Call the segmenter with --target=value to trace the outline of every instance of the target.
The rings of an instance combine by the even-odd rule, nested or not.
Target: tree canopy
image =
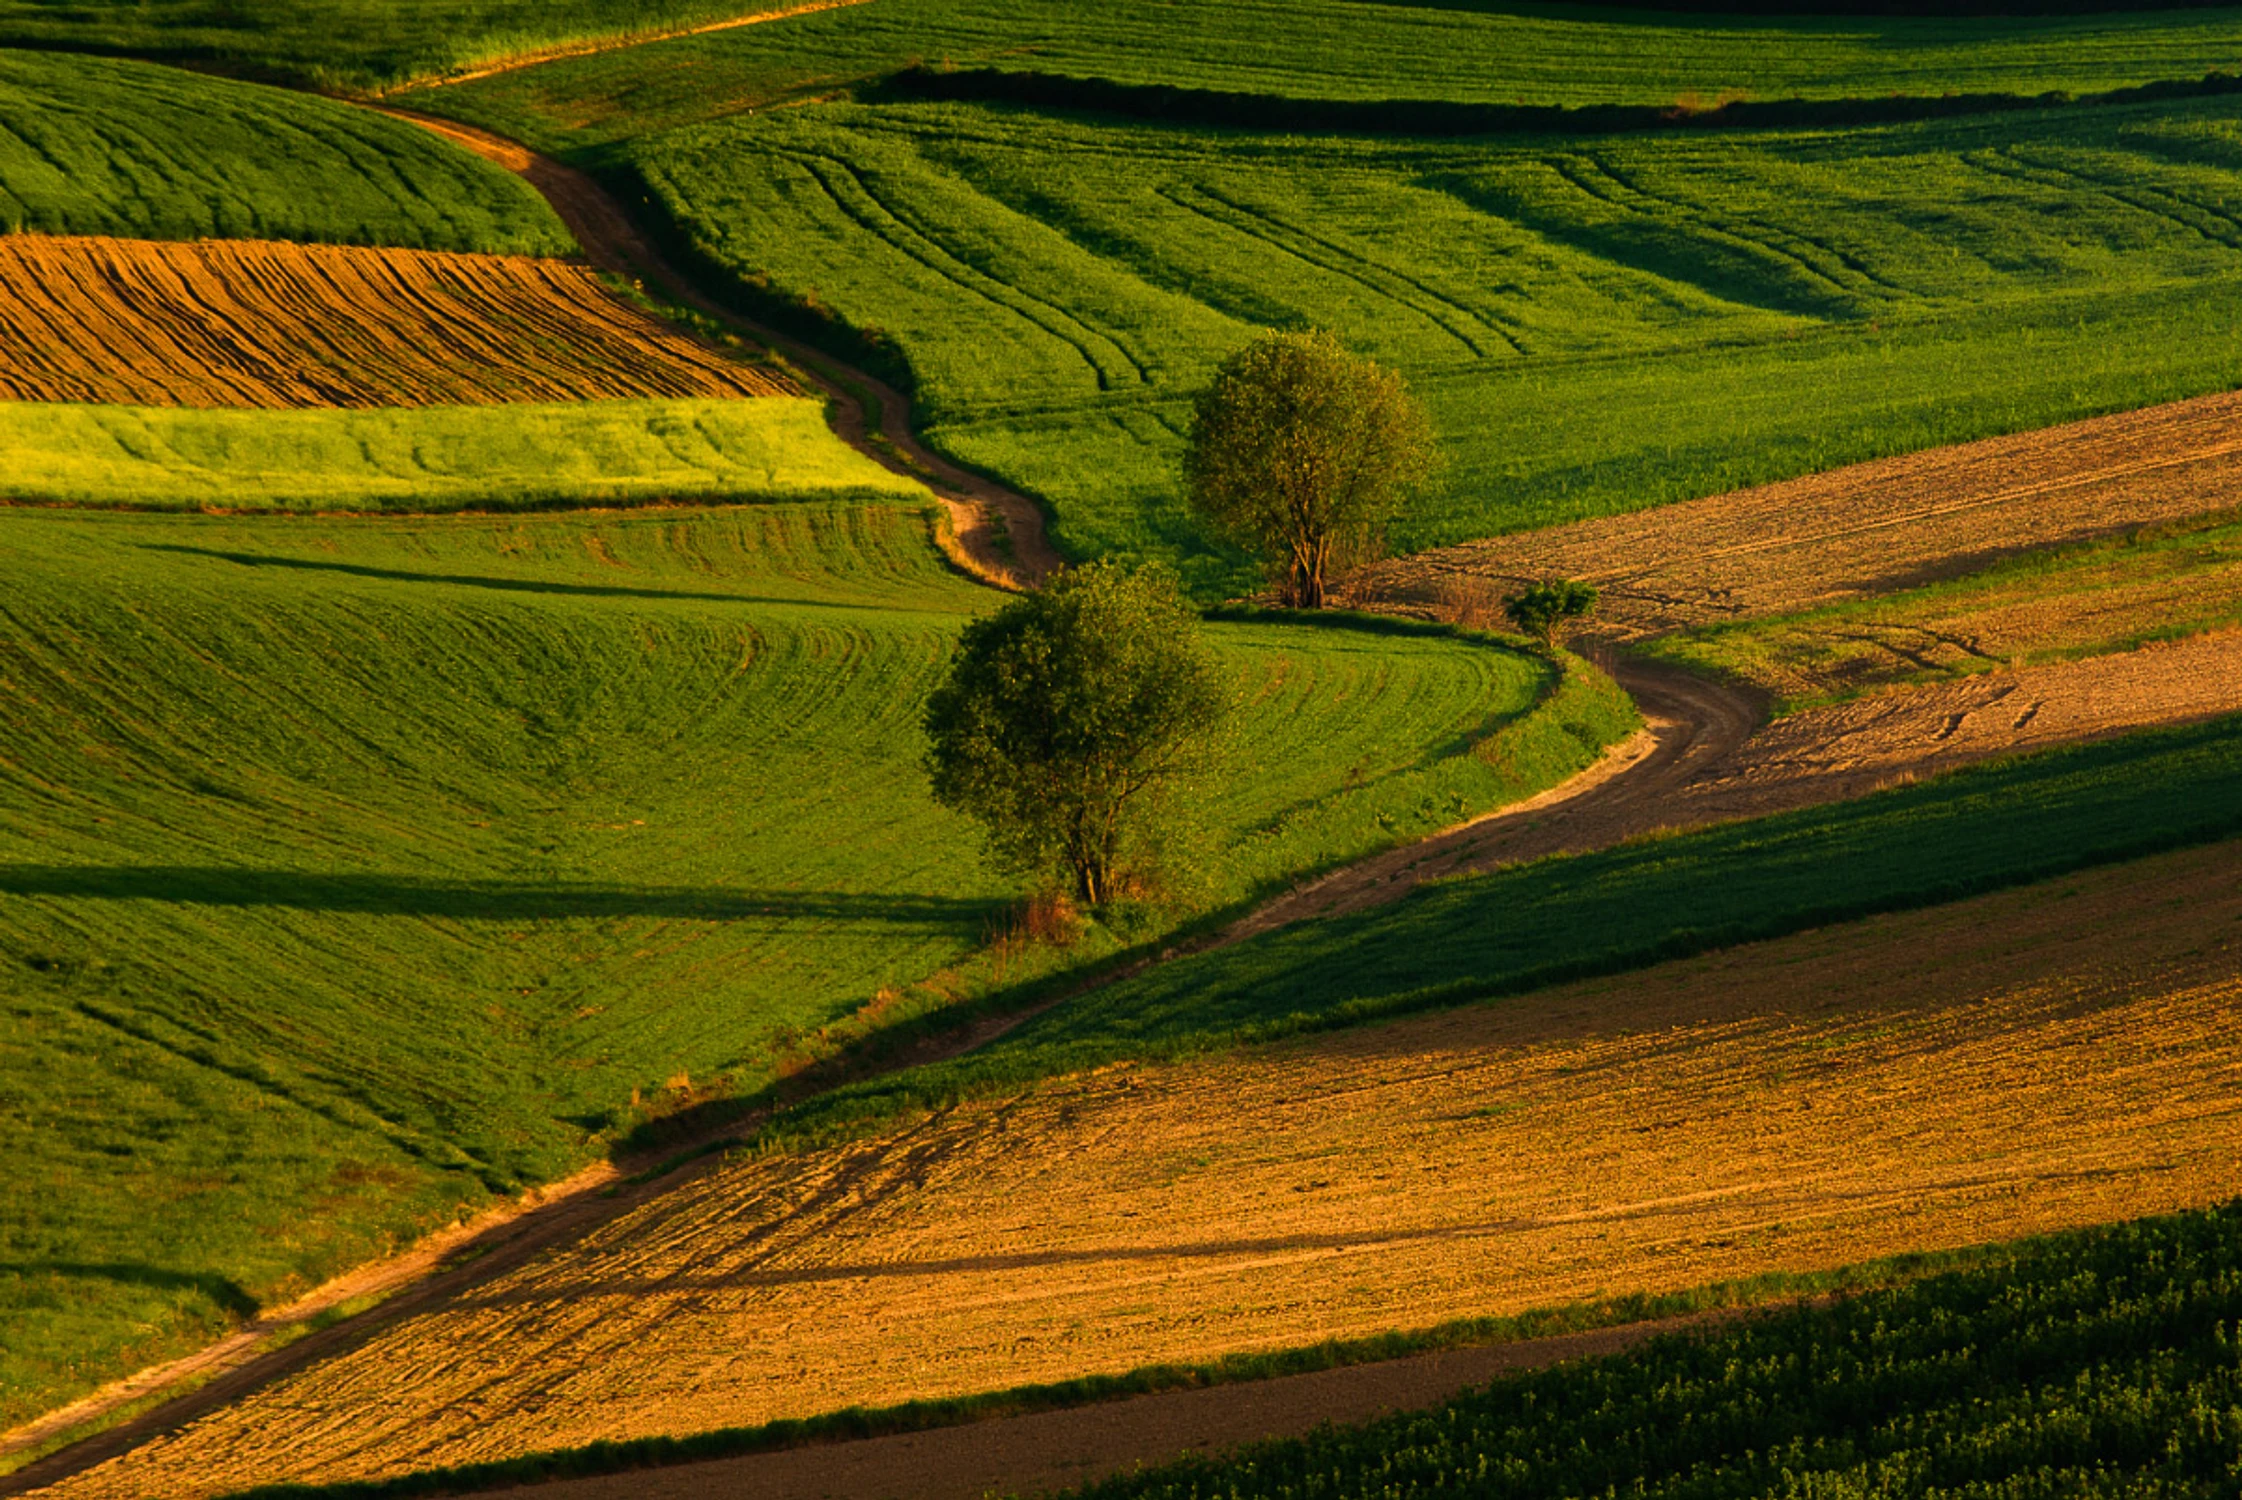
[[[930,698],[924,720],[930,743],[926,764],[937,801],[982,821],[998,863],[1033,880],[1064,879],[1076,898],[1093,905],[1119,895],[1124,878],[1154,863],[1165,795],[1202,764],[1228,705],[1219,670],[1202,637],[1199,619],[1166,569],[1099,563],[1065,571],[1045,588],[966,628],[949,676]]]
[[[1302,608],[1321,608],[1328,583],[1383,551],[1386,525],[1437,464],[1431,420],[1398,373],[1349,351],[1329,332],[1268,333],[1223,363],[1198,404],[1184,464],[1192,506],[1220,533],[1262,557],[1285,603]]]
[[[1539,637],[1547,649],[1556,650],[1563,627],[1572,620],[1586,617],[1593,609],[1599,596],[1595,585],[1582,580],[1552,579],[1531,585],[1504,600],[1505,613],[1522,632]]]

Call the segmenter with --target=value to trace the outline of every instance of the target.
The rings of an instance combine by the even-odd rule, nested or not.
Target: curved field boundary
[[[539,1484],[535,1493],[553,1500],[696,1500],[719,1496],[821,1495],[826,1500],[965,1500],[1062,1490],[1187,1453],[1212,1455],[1273,1438],[1304,1435],[1325,1424],[1352,1424],[1393,1412],[1433,1406],[1488,1381],[1631,1350],[1657,1337],[1719,1326],[1722,1316],[1695,1314],[1518,1342],[1451,1349],[1379,1362],[1201,1389],[1190,1389],[899,1434]]]
[[[1857,465],[1645,511],[1442,548],[1386,563],[1354,581],[1354,600],[1434,608],[1482,606],[1518,583],[1556,575],[1590,579],[1602,587],[1598,629],[1622,641],[1720,621],[1797,611],[1958,576],[2015,553],[2201,516],[2242,505],[2242,392],[2231,392]]]
[[[383,108],[381,112],[418,124],[522,176],[546,198],[596,267],[649,283],[677,302],[785,354],[829,398],[836,435],[880,464],[932,487],[951,516],[953,558],[971,574],[999,588],[1031,587],[1065,564],[1048,537],[1042,510],[1035,501],[939,455],[919,441],[912,428],[910,400],[891,385],[808,344],[741,314],[712,298],[670,264],[616,200],[587,175],[489,131],[403,110]]]
[[[942,1112],[839,1147],[729,1161],[583,1236],[370,1333],[358,1345],[47,1491],[60,1500],[184,1499],[252,1484],[393,1478],[438,1465],[985,1391],[1081,1374],[1092,1329],[1099,1366],[1122,1369],[1567,1304],[1622,1283],[1647,1296],[1908,1251],[1933,1252],[2220,1201],[2232,1195],[2232,1135],[2242,1117],[2242,1030],[2231,946],[2203,940],[2242,914],[2242,845],[2226,842],[1903,915],[1867,919],[1512,999],[1230,1055],[1100,1070]]]
[[[801,394],[785,376],[729,357],[621,303],[584,267],[542,259],[253,241],[170,242],[13,235],[0,237],[0,399],[151,406],[288,408],[484,404],[668,397],[751,397]]]

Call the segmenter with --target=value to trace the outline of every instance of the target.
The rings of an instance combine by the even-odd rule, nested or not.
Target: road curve
[[[1398,898],[1428,878],[1556,854],[1601,848],[1679,823],[1711,820],[1688,794],[1748,763],[1766,712],[1752,694],[1668,668],[1622,658],[1605,664],[1642,709],[1646,729],[1561,788],[1416,844],[1368,859],[1273,900],[1214,937],[1179,951],[1202,951],[1300,920],[1370,907]],[[278,1377],[348,1347],[399,1314],[440,1301],[685,1181],[696,1167],[643,1183],[627,1182],[629,1164],[596,1167],[437,1246],[354,1273],[246,1333],[72,1408],[79,1424],[189,1377],[212,1376],[201,1387],[0,1479],[0,1496],[27,1492],[82,1471]],[[829,396],[835,430],[846,442],[894,471],[932,484],[954,516],[962,564],[1000,588],[1030,587],[1061,565],[1035,502],[932,453],[910,431],[908,400],[890,386],[804,343],[718,305],[667,263],[614,199],[583,173],[495,135],[431,117],[384,110],[431,129],[521,175],[548,199],[595,266],[655,286],[666,296],[787,355]],[[281,1350],[261,1349],[271,1331],[303,1327],[313,1312],[355,1295],[393,1290],[396,1294],[372,1312],[311,1333]],[[981,1046],[1023,1018],[1015,1016],[930,1042],[890,1066],[907,1066]],[[1817,772],[1803,778],[1795,803],[1860,793],[1836,776]],[[697,1144],[718,1143],[744,1127],[737,1119]],[[1716,815],[1746,815],[1733,805]],[[34,1425],[58,1434],[51,1419]],[[876,425],[863,397],[877,405]]]
[[[889,384],[813,346],[720,304],[669,263],[610,193],[586,174],[509,139],[453,121],[383,105],[363,106],[421,126],[521,176],[545,198],[578,242],[587,260],[600,269],[656,288],[666,297],[786,355],[827,397],[835,432],[842,440],[897,474],[928,484],[950,511],[958,551],[952,556],[985,582],[1012,591],[1035,586],[1064,564],[1048,537],[1043,510],[1030,498],[956,464],[923,444],[911,429],[909,399]],[[866,409],[866,397],[877,408],[876,421]]]

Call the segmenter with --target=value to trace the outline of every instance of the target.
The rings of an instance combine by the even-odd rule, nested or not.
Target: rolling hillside
[[[1667,1310],[1752,1297],[1848,1263],[1943,1251],[2227,1200],[2242,1093],[2233,938],[2242,847],[2229,842],[1937,908],[1863,921],[1380,1026],[1048,1080],[820,1149],[742,1152],[599,1228],[48,1491],[57,1500],[179,1499],[261,1485],[336,1484],[335,1500],[460,1491],[662,1457],[707,1457],[782,1440],[755,1425],[1141,1370],[1147,1384],[1189,1384],[1189,1368],[1478,1319],[1564,1310],[1591,1324],[1630,1306]],[[1660,1429],[1694,1431],[1694,1411],[1742,1419],[1718,1383],[1668,1386]],[[739,1494],[712,1469],[623,1474],[616,1494]],[[2153,1301],[2069,1346],[2085,1365],[2127,1349],[2125,1329],[2168,1331]],[[2231,1371],[2231,1337],[2198,1320],[2188,1338]],[[604,1441],[626,1446],[518,1463],[525,1455]],[[414,1470],[488,1464],[456,1485]],[[819,1478],[849,1482],[846,1453]]]
[[[27,1336],[8,1341],[0,1417],[23,1418],[469,1207],[567,1173],[648,1114],[711,1090],[747,1094],[847,1038],[1113,949],[1114,936],[988,960],[1014,891],[984,871],[973,830],[924,796],[916,713],[961,624],[997,598],[943,569],[921,505],[891,502],[448,519],[210,518],[0,511],[0,629],[11,644],[0,697],[0,1000],[9,1012],[0,1114],[14,1171],[0,1207],[0,1319]],[[1538,788],[1585,763],[1622,711],[1528,716],[1551,676],[1535,659],[1448,635],[1269,623],[1215,629],[1242,702],[1232,770],[1204,796],[1209,835],[1228,855],[1191,899],[1214,906]],[[1145,910],[1133,930],[1151,936],[1175,916]]]
[[[1174,470],[1191,390],[1259,325],[1322,324],[1407,372],[1429,397],[1452,456],[1443,494],[1396,534],[1405,549],[1675,500],[1875,456],[2223,387],[2242,377],[2216,310],[2242,295],[2242,243],[2222,209],[2238,107],[2210,103],[1807,133],[1672,135],[1561,143],[1290,137],[1110,124],[968,105],[816,106],[657,135],[629,146],[629,159],[691,240],[731,273],[878,331],[915,376],[930,437],[940,446],[1054,502],[1060,543],[1076,551],[1203,549],[1177,506]],[[1209,586],[1236,585],[1210,558]]]
[[[876,0],[764,26],[613,51],[416,93],[413,105],[478,121],[555,151],[616,140],[834,91],[920,63],[1230,93],[1271,101],[1424,101],[1492,105],[1711,105],[1728,98],[1876,99],[1891,95],[2094,93],[2242,65],[2242,24],[2231,9],[2004,16],[1724,15],[1714,22],[1597,6],[1534,3],[1413,5],[1359,0],[1112,0],[1090,13],[1064,0]],[[16,2],[0,8],[0,39],[8,35]]]
[[[287,240],[536,255],[566,254],[574,246],[552,211],[525,183],[411,124],[306,94],[137,62],[28,51],[0,51],[0,230],[173,239],[216,237]]]

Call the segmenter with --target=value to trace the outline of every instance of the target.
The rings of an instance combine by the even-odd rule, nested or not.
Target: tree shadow
[[[862,603],[756,595],[740,593],[641,588],[618,585],[582,584],[480,575],[421,572],[347,563],[240,552],[170,543],[136,543],[141,549],[210,558],[249,567],[266,567],[333,573],[373,580],[564,596],[727,603],[759,606],[853,611],[880,610],[892,607],[879,599],[868,599]]]
[[[588,883],[448,880],[405,876],[197,866],[57,866],[0,864],[0,894],[76,899],[157,901],[193,905],[517,921],[571,918],[666,917],[727,921],[744,919],[825,920],[976,932],[1005,905],[1000,899],[893,893],[597,885]]]
[[[135,1262],[84,1262],[43,1260],[24,1262],[0,1262],[0,1275],[40,1276],[45,1275],[104,1280],[162,1290],[192,1290],[204,1296],[228,1315],[243,1321],[255,1318],[262,1310],[257,1300],[231,1279],[211,1273],[177,1271]]]

